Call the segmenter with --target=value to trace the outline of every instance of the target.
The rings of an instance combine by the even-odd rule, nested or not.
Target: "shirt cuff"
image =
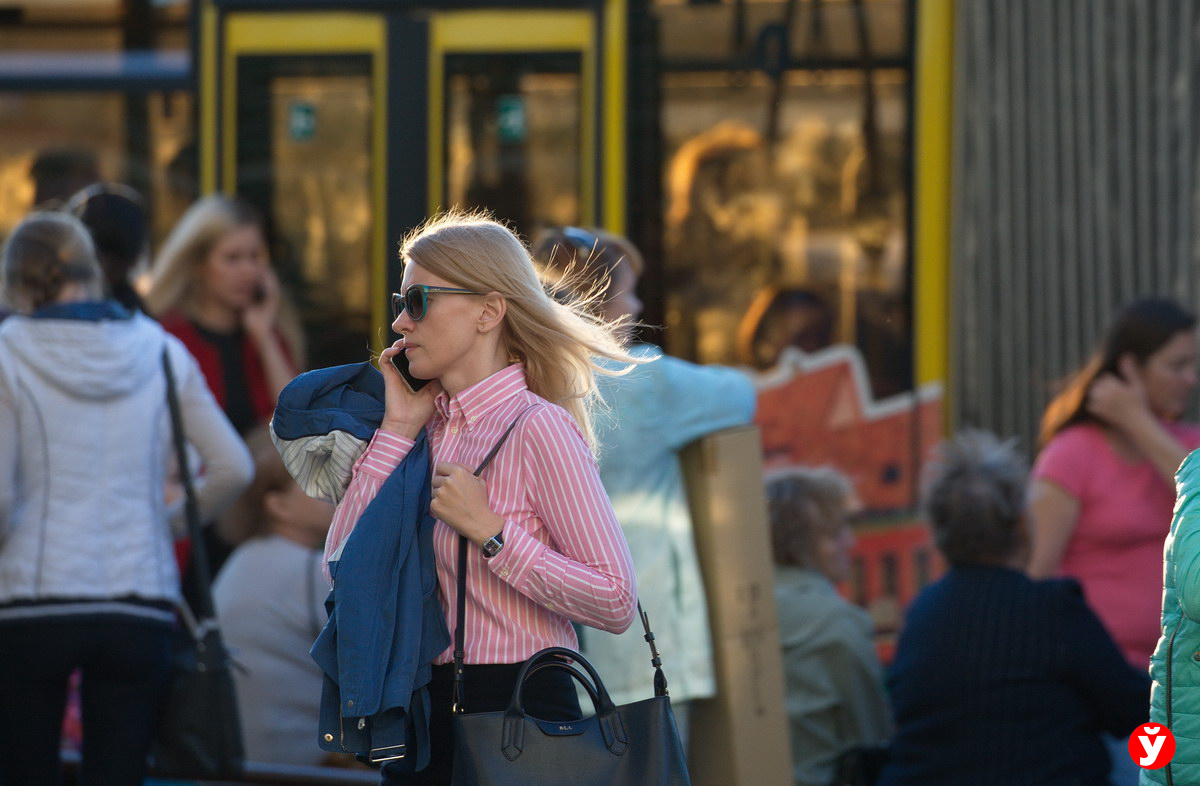
[[[506,520],[502,532],[504,545],[497,555],[484,561],[491,572],[513,587],[520,587],[529,573],[534,569],[543,556],[548,546],[511,520]]]
[[[359,461],[358,470],[382,481],[386,481],[415,445],[415,440],[378,429]]]

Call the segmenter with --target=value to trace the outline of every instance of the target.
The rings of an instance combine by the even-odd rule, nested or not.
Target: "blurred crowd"
[[[273,271],[263,217],[236,197],[208,196],[195,203],[153,255],[140,195],[119,184],[95,184],[54,210],[31,213],[4,245],[0,377],[0,460],[0,689],[0,784],[54,783],[61,746],[78,747],[95,783],[133,783],[150,747],[165,686],[174,609],[187,594],[189,550],[205,549],[214,573],[218,619],[239,668],[235,674],[247,759],[278,764],[355,766],[316,745],[323,674],[308,653],[325,624],[329,583],[321,555],[336,507],[307,496],[285,466],[267,431],[281,390],[308,366],[294,300]],[[1176,507],[1175,472],[1200,441],[1200,425],[1181,422],[1198,377],[1194,315],[1169,299],[1147,298],[1127,305],[1098,344],[1097,353],[1047,407],[1035,464],[1026,468],[1012,442],[970,430],[951,438],[928,464],[921,504],[949,569],[910,606],[893,661],[886,672],[875,651],[871,618],[838,590],[849,580],[854,521],[861,510],[851,478],[827,466],[775,470],[765,480],[794,781],[805,786],[864,784],[1127,784],[1157,782],[1161,771],[1137,769],[1125,749],[1132,730],[1171,711],[1171,664],[1193,656],[1200,634],[1180,603],[1192,589],[1189,506]],[[599,473],[629,547],[643,605],[655,624],[658,647],[668,654],[674,715],[686,743],[690,705],[716,693],[708,608],[678,454],[698,437],[753,420],[756,390],[743,370],[687,363],[636,340],[642,255],[627,239],[598,230],[562,226],[536,239],[530,251],[551,296],[589,303],[594,320],[615,325],[628,354],[643,361],[627,374],[598,379],[608,415],[597,421]],[[579,642],[619,705],[653,693],[640,630],[615,635],[587,629]],[[162,363],[173,365],[193,451],[199,461],[204,543],[182,537],[182,489],[170,453]],[[1199,774],[1199,749],[1178,726],[1177,772]],[[1186,716],[1194,686],[1183,681],[1174,721]],[[820,308],[800,297],[797,310]]]

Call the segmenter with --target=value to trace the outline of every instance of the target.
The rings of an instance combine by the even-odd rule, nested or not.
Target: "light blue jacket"
[[[600,449],[600,475],[626,537],[635,566],[640,600],[650,620],[675,702],[714,695],[715,683],[708,612],[678,451],[706,434],[750,422],[755,410],[756,392],[747,375],[733,368],[698,365],[665,355],[655,346],[643,344],[632,347],[633,355],[656,359],[618,377],[600,376],[601,393],[610,411],[597,417],[595,426]],[[584,631],[582,650],[604,676],[607,690],[619,705],[653,696],[653,671],[641,628],[637,625],[617,637]]]

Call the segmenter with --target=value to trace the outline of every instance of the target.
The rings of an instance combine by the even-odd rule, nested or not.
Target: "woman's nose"
[[[400,313],[393,321],[391,328],[396,334],[406,334],[413,329],[414,323],[409,317],[406,310]]]

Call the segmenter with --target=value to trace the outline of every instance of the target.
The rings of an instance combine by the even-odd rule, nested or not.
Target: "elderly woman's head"
[[[927,469],[922,502],[931,523],[936,544],[950,564],[996,564],[1008,562],[1021,555],[1026,537],[1024,522],[1027,468],[1010,441],[1002,442],[993,434],[977,430],[965,430],[939,447],[936,459]]]
[[[777,564],[807,568],[818,571],[835,583],[848,579],[850,572],[850,550],[854,541],[849,524],[849,514],[856,511],[858,503],[848,478],[831,467],[812,468],[797,466],[776,471],[767,477],[766,490],[774,559]]]

